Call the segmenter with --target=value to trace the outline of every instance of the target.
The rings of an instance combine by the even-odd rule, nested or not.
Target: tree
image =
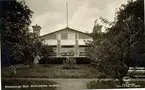
[[[48,45],[44,45],[42,44],[40,48],[40,53],[41,57],[45,58],[46,60],[45,64],[47,64],[47,59],[51,59],[51,56],[53,56],[54,52],[52,48],[53,47],[51,47]]]
[[[2,5],[2,12],[0,18],[0,22],[2,26],[2,31],[1,29],[2,36],[1,34],[2,42],[2,66],[6,61],[6,64],[15,64],[16,59],[17,60],[20,61],[24,60],[25,62],[29,62],[30,67],[33,67],[33,60],[36,55],[40,55],[43,50],[45,49],[41,50],[42,47],[46,49],[47,49],[47,54],[53,51],[45,47],[48,47],[44,45],[43,45],[39,38],[40,37],[33,33],[30,33],[29,30],[29,26],[31,22],[30,18],[32,17],[32,13],[33,13],[25,3],[24,1],[11,0],[7,0],[7,1],[2,0],[1,2],[0,0],[0,5]],[[44,56],[44,53],[43,54]]]
[[[145,40],[144,31],[144,7],[143,0],[137,0],[133,2],[129,2],[127,5],[122,5],[122,6],[118,12],[117,13],[117,21],[114,26],[110,28],[110,32],[108,33],[113,33],[113,38],[116,37],[116,40],[113,42],[117,42],[116,45],[121,48],[122,48],[122,52],[124,52],[124,54],[123,54],[125,58],[123,59],[125,60],[127,65],[130,66],[132,66],[132,63],[135,62],[135,57],[140,54],[143,54],[145,51],[144,47],[145,43],[144,38]]]
[[[34,33],[28,33],[26,36],[26,37],[22,51],[23,52],[23,56],[20,58],[24,59],[25,63],[28,63],[30,66],[31,69],[33,66],[33,60],[36,55],[40,55],[40,48],[42,45],[41,41],[40,41],[38,36]]]
[[[133,2],[129,2],[127,5],[123,5],[119,8],[121,9],[116,13],[116,21],[115,19],[112,25],[111,23],[111,27],[107,28],[108,33],[104,33],[100,34],[95,32],[94,34],[95,39],[93,39],[93,41],[88,43],[88,50],[87,48],[88,56],[90,57],[94,64],[99,70],[107,75],[112,78],[117,78],[122,86],[123,81],[122,79],[127,73],[128,67],[132,65],[132,62],[135,62],[135,58],[138,54],[142,54],[145,53],[144,44],[144,25],[143,19],[144,13],[143,8],[144,10],[143,4],[143,0],[137,0]],[[106,19],[102,19],[105,20],[106,22]]]
[[[123,81],[122,79],[124,75],[125,76],[127,72],[128,67],[126,65],[122,60],[121,52],[120,48],[115,45],[109,40],[105,38],[104,39],[102,38],[99,40],[97,40],[92,42],[88,44],[88,48],[87,50],[89,58],[92,60],[92,64],[95,65],[96,68],[101,72],[107,75],[107,77],[112,78],[117,78],[119,81],[121,85]]]
[[[44,58],[49,59],[52,55],[53,57],[53,51],[52,47],[51,47],[48,45],[43,44],[41,40],[40,41],[39,36],[34,33],[28,33],[26,37],[24,45],[22,50],[23,54],[21,57],[21,59],[23,59],[25,63],[25,64],[29,64],[30,68],[33,68],[33,63],[34,59],[37,55],[41,57],[39,58]],[[47,61],[46,59],[46,63],[47,65]]]
[[[28,26],[29,26],[31,22],[30,18],[32,17],[32,13],[33,13],[28,7],[25,3],[25,2],[14,0],[5,0],[7,1],[2,0],[1,2],[0,0],[0,4],[2,8],[1,11],[0,21],[1,25],[1,31],[2,47],[2,63],[5,64],[13,64],[14,62],[14,60],[13,60],[15,56],[22,54],[20,49],[21,49],[23,41],[25,40],[25,36],[27,33],[29,29],[28,30]]]

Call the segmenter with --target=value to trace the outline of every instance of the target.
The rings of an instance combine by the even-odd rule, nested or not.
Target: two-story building
[[[53,57],[57,58],[72,57],[77,58],[86,57],[86,51],[85,53],[86,43],[84,43],[88,40],[92,40],[91,36],[88,34],[74,29],[67,27],[62,29],[61,29],[54,32],[53,32],[40,36],[40,39],[45,43],[43,44],[47,44],[51,46],[51,48],[52,46],[54,51],[54,55]],[[37,34],[38,35],[40,35],[40,31],[41,27],[37,25],[36,26],[32,26],[33,28],[33,32]]]

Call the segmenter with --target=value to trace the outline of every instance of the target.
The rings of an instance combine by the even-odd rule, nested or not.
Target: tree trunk
[[[33,68],[33,60],[31,58],[29,62],[30,68]]]
[[[123,78],[121,76],[119,79],[119,83],[122,87],[123,82]]]

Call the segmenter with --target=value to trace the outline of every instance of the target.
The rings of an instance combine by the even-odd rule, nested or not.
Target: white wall
[[[75,40],[61,40],[60,43],[60,45],[75,45]]]
[[[57,40],[45,40],[45,42],[44,40],[45,44],[52,45],[57,45]]]
[[[84,40],[88,41],[86,40],[92,40],[90,39],[91,37],[87,35],[76,31],[68,30],[61,30],[63,31],[58,31],[58,32],[51,34],[48,35],[50,36],[46,36],[42,38],[45,39],[45,43],[49,45],[57,45],[57,40],[60,40],[60,44],[63,45],[75,45],[75,42],[76,38],[75,37],[77,33],[77,38],[79,46],[80,45],[85,45],[85,44]],[[61,40],[61,33],[68,33],[68,39]],[[53,36],[53,34],[56,34],[56,36],[58,38],[54,39],[48,37]],[[82,34],[85,39],[79,39],[79,35],[80,35],[82,36]]]

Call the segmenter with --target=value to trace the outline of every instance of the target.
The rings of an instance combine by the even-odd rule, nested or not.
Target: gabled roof
[[[71,28],[68,27],[61,29],[47,34],[46,34],[39,37],[44,37],[51,34],[61,31],[66,30],[66,29],[69,30],[81,33],[87,35],[91,37],[90,34],[85,33]]]

